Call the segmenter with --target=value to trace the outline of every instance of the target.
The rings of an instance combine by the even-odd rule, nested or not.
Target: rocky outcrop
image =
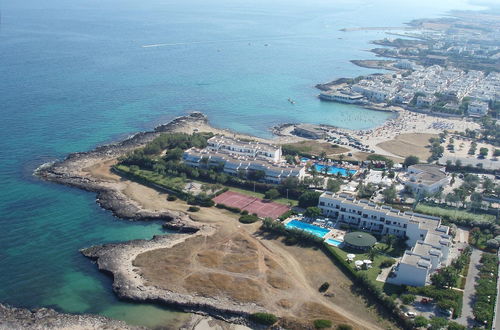
[[[142,327],[131,326],[121,321],[110,319],[102,316],[86,314],[70,314],[60,313],[52,309],[46,308],[42,308],[31,310],[23,308],[17,308],[6,305],[0,304],[0,329],[110,329],[147,329]]]
[[[97,193],[97,202],[104,208],[113,212],[114,215],[121,218],[135,220],[160,220],[171,221],[177,219],[179,221],[182,215],[178,212],[165,210],[160,212],[154,212],[140,208],[139,206],[133,203],[122,193],[113,187],[107,184],[105,180],[82,174],[83,169],[97,162],[119,157],[134,149],[144,145],[152,140],[162,133],[171,132],[188,125],[206,125],[208,121],[206,116],[199,112],[194,112],[186,116],[179,117],[166,124],[158,126],[152,131],[138,133],[120,142],[98,147],[91,151],[73,153],[69,155],[63,160],[48,164],[43,165],[36,170],[35,174],[42,179],[79,188],[85,190]]]
[[[210,226],[203,226],[199,231],[192,235],[180,234],[159,235],[150,240],[135,240],[124,243],[110,244],[89,247],[80,251],[83,255],[96,261],[99,269],[113,277],[113,289],[120,299],[148,302],[157,302],[176,307],[184,311],[213,316],[224,321],[239,324],[248,324],[247,316],[252,313],[265,311],[260,307],[254,304],[246,304],[219,297],[206,297],[193,294],[175,292],[145,283],[143,278],[138,273],[138,269],[134,266],[133,262],[138,255],[147,251],[165,248],[170,248],[175,245],[183,242],[194,235],[212,235],[216,229]]]

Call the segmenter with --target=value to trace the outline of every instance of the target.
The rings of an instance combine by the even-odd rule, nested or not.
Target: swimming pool
[[[339,172],[342,176],[346,177],[350,174],[352,175],[356,174],[357,170],[346,170],[348,169],[332,166],[327,166],[320,164],[315,164],[314,167],[315,168],[317,172],[324,173],[324,167],[328,167],[327,173],[331,175],[337,175]]]
[[[309,224],[296,220],[292,220],[286,224],[285,227],[288,228],[293,228],[302,230],[310,233],[321,238],[323,238],[330,230],[326,229],[313,225]]]
[[[327,239],[325,242],[330,245],[334,246],[338,246],[343,243],[341,242],[343,241],[340,241],[335,239],[329,238],[331,239]]]

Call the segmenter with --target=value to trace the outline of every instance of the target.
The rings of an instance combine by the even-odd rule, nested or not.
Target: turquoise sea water
[[[350,59],[372,58],[370,40],[385,37],[382,31],[339,32],[340,28],[362,26],[398,26],[413,18],[442,15],[450,8],[468,8],[457,1],[421,2],[404,5],[397,1],[311,1],[169,0],[94,0],[78,1],[56,0],[25,0],[1,2],[0,57],[0,227],[0,301],[26,307],[52,306],[62,311],[98,313],[140,324],[153,326],[165,324],[182,315],[156,306],[118,302],[111,290],[111,280],[97,271],[96,266],[79,254],[78,249],[94,244],[151,237],[162,232],[159,223],[132,223],[114,218],[95,204],[93,194],[39,181],[30,174],[42,163],[124,137],[136,131],[150,128],[192,110],[205,111],[215,125],[264,136],[268,135],[268,128],[277,123],[294,121],[331,124],[351,128],[367,128],[381,124],[390,115],[346,105],[319,102],[314,84],[345,76],[354,76],[375,72],[349,64]],[[289,104],[287,98],[295,99],[296,105]],[[168,44],[155,47],[142,47],[157,44]]]

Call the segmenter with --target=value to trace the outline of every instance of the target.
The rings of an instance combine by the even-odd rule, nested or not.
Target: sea
[[[111,289],[112,279],[98,271],[96,265],[81,255],[79,249],[96,244],[149,238],[163,233],[160,222],[141,223],[118,219],[97,206],[94,194],[38,180],[32,173],[41,164],[65,157],[68,153],[88,150],[102,144],[122,139],[137,131],[148,129],[194,110],[205,112],[213,125],[269,138],[272,125],[288,122],[321,123],[356,129],[369,129],[382,124],[393,115],[352,106],[319,101],[314,85],[342,77],[351,77],[378,72],[350,64],[351,59],[373,59],[371,40],[389,37],[383,30],[365,30],[344,32],[339,29],[358,27],[398,27],[415,18],[445,16],[452,9],[481,9],[462,0],[427,1],[321,0],[202,0],[43,0],[7,1],[0,3],[0,302],[22,307],[50,307],[69,313],[93,313],[152,327],[173,324],[187,316],[170,308],[147,304],[139,304],[117,300]]]

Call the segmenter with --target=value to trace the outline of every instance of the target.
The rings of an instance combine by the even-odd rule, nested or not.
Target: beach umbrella
[[[364,263],[368,265],[372,264],[372,261],[370,260],[363,260],[363,264]]]
[[[356,260],[355,263],[356,266],[361,267],[363,265],[363,261],[359,260]]]
[[[347,254],[347,258],[352,260],[353,259],[355,258],[355,254]]]

